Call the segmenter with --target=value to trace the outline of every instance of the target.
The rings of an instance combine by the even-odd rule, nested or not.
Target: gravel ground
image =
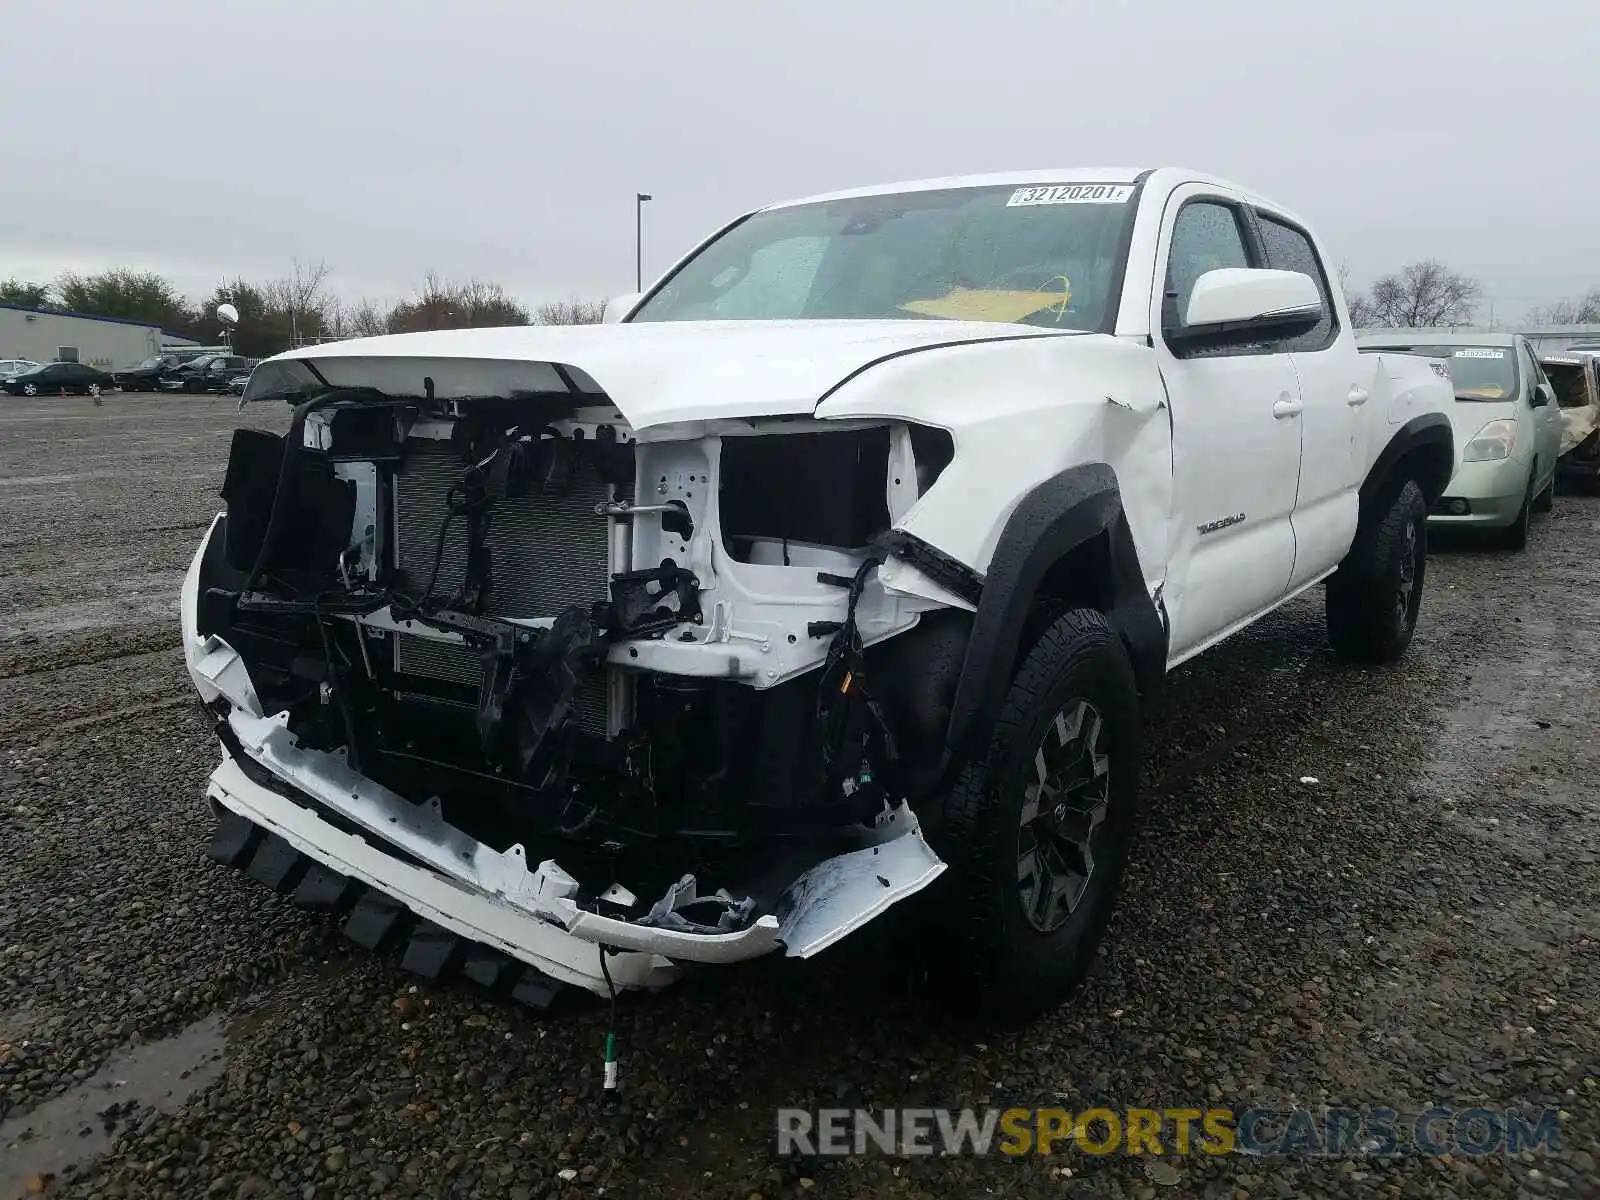
[[[1600,1195],[1600,805],[1593,711],[1600,660],[1600,501],[1564,496],[1521,555],[1447,549],[1431,555],[1422,630],[1400,669],[1352,671],[1329,658],[1317,602],[1298,602],[1177,673],[1151,724],[1150,807],[1107,950],[1078,1000],[1056,1018],[1007,1034],[953,1025],[907,975],[878,967],[894,935],[868,931],[810,965],[768,960],[622,1005],[623,1093],[613,1104],[599,1098],[605,1006],[579,1004],[542,1021],[459,988],[415,987],[393,959],[348,948],[335,929],[207,860],[202,784],[217,755],[178,657],[175,596],[180,575],[211,512],[235,407],[228,400],[111,397],[104,401],[4,402],[0,426],[0,1197],[29,1189],[74,1196],[783,1196],[1263,1196]],[[1554,1106],[1564,1111],[1561,1155],[1477,1160],[1172,1158],[1161,1172],[1126,1157],[777,1159],[773,1139],[777,1107],[1011,1104],[1137,1106]]]

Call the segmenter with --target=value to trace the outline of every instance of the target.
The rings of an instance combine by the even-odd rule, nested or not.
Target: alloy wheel
[[[1038,932],[1049,933],[1061,927],[1077,910],[1095,873],[1095,853],[1109,811],[1111,758],[1100,750],[1105,721],[1089,701],[1075,700],[1054,717],[1034,755],[1034,778],[1027,784],[1019,824],[1017,875],[1019,897],[1026,919]]]
[[[1402,532],[1402,551],[1396,600],[1396,616],[1402,628],[1409,623],[1419,564],[1419,544],[1418,529],[1415,521],[1407,521]]]

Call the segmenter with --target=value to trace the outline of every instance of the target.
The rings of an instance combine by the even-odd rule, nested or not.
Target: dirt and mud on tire
[[[1393,493],[1378,519],[1363,523],[1346,558],[1327,584],[1325,605],[1328,633],[1335,652],[1346,659],[1374,664],[1398,661],[1411,642],[1420,609],[1426,568],[1426,531],[1427,505],[1422,490],[1414,480],[1408,480]]]
[[[937,911],[947,924],[949,957],[937,965],[969,1012],[986,1020],[1020,1021],[1058,1007],[1081,981],[1100,942],[1115,901],[1135,822],[1142,744],[1137,689],[1125,648],[1099,612],[1079,608],[1057,618],[1027,650],[1001,708],[987,752],[968,765],[947,800],[937,847],[951,865]]]

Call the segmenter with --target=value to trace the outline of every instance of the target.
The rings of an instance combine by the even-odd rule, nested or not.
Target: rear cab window
[[[1296,338],[1286,340],[1283,348],[1296,353],[1314,352],[1328,348],[1337,338],[1339,330],[1330,287],[1324,267],[1309,235],[1286,218],[1257,208],[1255,212],[1266,258],[1266,266],[1272,269],[1298,272],[1309,276],[1317,286],[1324,314],[1317,326]]]

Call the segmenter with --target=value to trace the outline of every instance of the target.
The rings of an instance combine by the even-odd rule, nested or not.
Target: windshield
[[[630,321],[831,319],[942,319],[1005,322],[1083,330],[1100,329],[1113,293],[1118,248],[1134,211],[1135,186],[1128,182],[1026,187],[979,187],[865,196],[768,210],[749,217],[701,250],[631,316]]]
[[[140,363],[135,369],[151,369],[163,365],[164,359],[160,357],[150,357]]]
[[[1439,346],[1417,345],[1404,347],[1376,346],[1370,348],[1376,351],[1399,351],[1446,360],[1457,400],[1495,402],[1511,399],[1516,395],[1518,383],[1514,349],[1507,347],[1481,346]]]

